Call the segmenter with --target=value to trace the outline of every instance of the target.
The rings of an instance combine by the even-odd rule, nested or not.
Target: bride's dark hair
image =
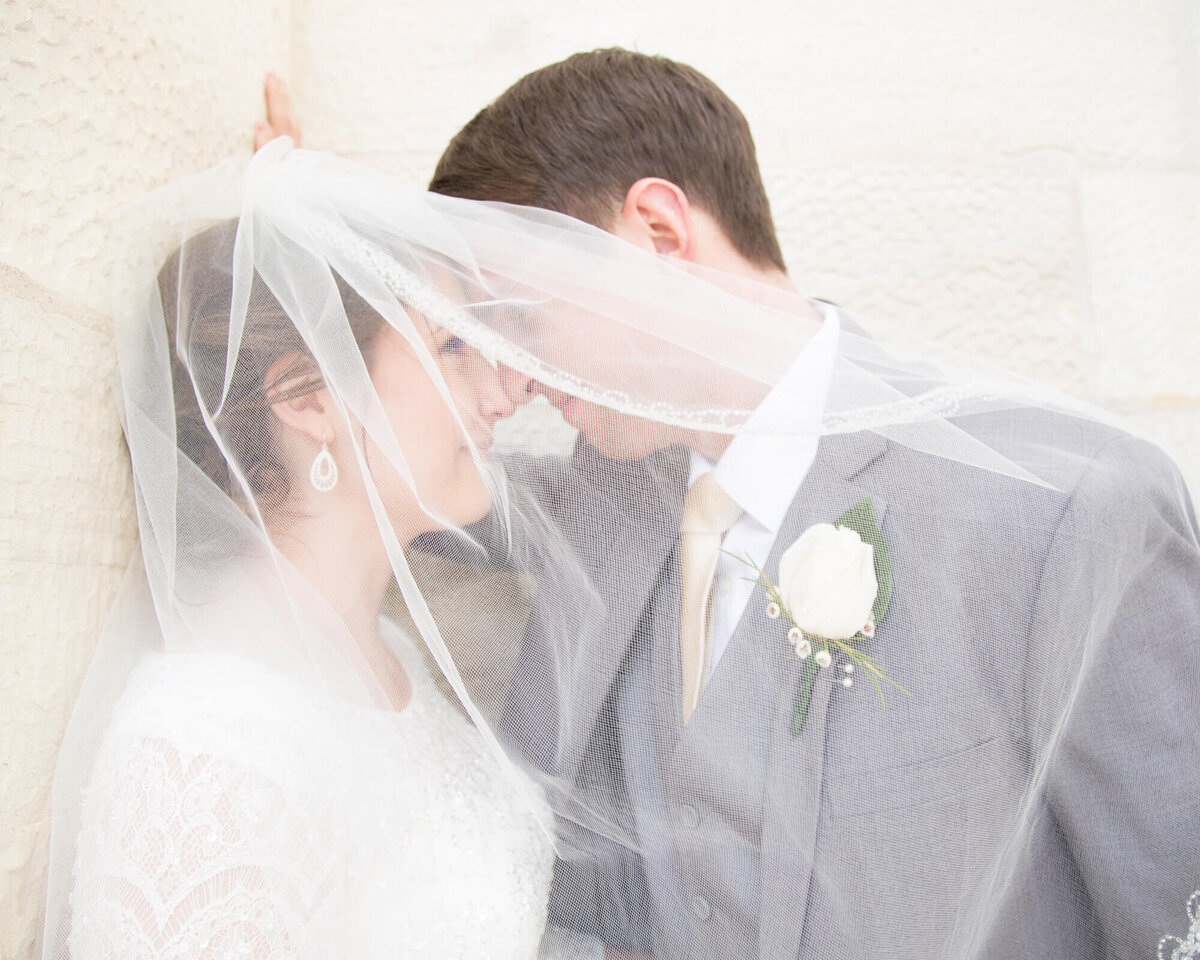
[[[325,385],[321,370],[294,323],[256,271],[235,355],[229,356],[233,250],[238,221],[224,221],[188,239],[169,259],[157,275],[170,355],[178,449],[226,495],[241,501],[248,492],[261,508],[274,509],[286,502],[291,492],[290,479],[273,437],[271,405],[318,391]],[[335,273],[334,278],[356,343],[366,362],[384,320]],[[205,419],[206,412],[213,420],[227,453],[223,451]],[[229,361],[235,365],[222,403],[221,394]],[[282,357],[293,357],[282,369],[273,369]],[[243,489],[238,473],[250,489]]]

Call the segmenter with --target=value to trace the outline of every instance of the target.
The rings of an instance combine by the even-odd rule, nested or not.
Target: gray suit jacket
[[[825,438],[764,565],[774,575],[781,553],[811,524],[830,521],[868,495],[891,549],[897,579],[891,608],[867,651],[913,695],[890,693],[885,710],[867,682],[845,689],[835,668],[819,674],[801,735],[790,732],[801,666],[755,594],[686,729],[679,708],[677,529],[687,472],[687,452],[675,448],[636,464],[610,462],[581,442],[565,472],[530,463],[525,477],[576,545],[610,611],[606,642],[578,652],[586,687],[571,692],[569,725],[522,711],[521,685],[537,671],[519,671],[507,721],[516,728],[540,722],[561,732],[534,760],[593,800],[563,822],[569,856],[558,867],[552,910],[558,922],[661,957],[1139,957],[1152,955],[1159,937],[1184,925],[1183,901],[1200,883],[1197,722],[1200,684],[1200,537],[1175,468],[1153,447],[1112,431],[1041,413],[971,417],[960,425],[1002,451],[1047,451],[1039,466],[1055,490],[968,470],[867,434]],[[1092,625],[1085,656],[1074,642],[1081,621]],[[586,809],[612,810],[611,822],[591,824]]]

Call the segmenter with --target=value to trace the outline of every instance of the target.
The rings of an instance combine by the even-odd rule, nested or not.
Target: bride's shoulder
[[[151,739],[168,741],[198,752],[224,753],[270,745],[274,752],[303,737],[306,728],[320,725],[321,714],[327,710],[320,697],[284,675],[250,659],[223,652],[155,652],[144,655],[131,670],[113,710],[106,735],[108,742]]]
[[[215,703],[219,697],[221,703],[229,706],[255,702],[255,693],[278,697],[287,695],[294,684],[281,674],[253,660],[232,653],[217,651],[195,652],[156,652],[144,654],[131,669],[122,696],[122,701],[140,701],[145,705],[159,701],[174,701],[182,694],[188,702]]]

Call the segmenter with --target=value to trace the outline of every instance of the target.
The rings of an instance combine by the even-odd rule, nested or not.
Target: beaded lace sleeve
[[[72,899],[71,956],[84,960],[115,957],[214,958],[235,956],[249,960],[314,954],[324,918],[335,909],[330,897],[334,869],[330,811],[306,774],[305,746],[287,731],[291,710],[267,687],[229,667],[234,658],[157,656],[137,669],[107,731],[84,800]]]

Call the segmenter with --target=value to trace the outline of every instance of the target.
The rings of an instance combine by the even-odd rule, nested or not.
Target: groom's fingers
[[[294,114],[291,98],[285,81],[273,73],[269,73],[266,78],[265,93],[267,120],[255,123],[254,136],[255,151],[259,149],[268,142],[276,137],[286,135],[291,137],[297,146],[301,146],[301,131]]]
[[[301,134],[299,125],[294,115],[292,103],[286,82],[273,73],[269,73],[266,80],[266,93],[267,121],[277,136],[290,135],[298,147],[301,142]]]

